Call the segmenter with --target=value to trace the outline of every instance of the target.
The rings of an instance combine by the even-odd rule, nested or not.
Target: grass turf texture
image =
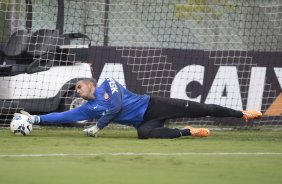
[[[191,138],[138,140],[135,131],[131,129],[127,130],[121,129],[106,129],[101,132],[98,138],[85,137],[81,129],[62,128],[58,129],[43,128],[34,130],[30,136],[22,137],[12,135],[8,130],[0,130],[0,184],[33,184],[43,183],[70,184],[74,183],[119,184],[131,184],[135,183],[146,184],[170,184],[175,183],[180,184],[189,183],[230,184],[234,183],[263,184],[267,183],[276,184],[282,183],[282,131],[237,131],[215,132],[208,138]],[[209,154],[205,155],[194,154],[190,155],[178,155],[174,153],[281,153],[276,155],[267,154],[263,155],[250,154],[246,155],[241,154],[213,155]],[[37,154],[60,154],[58,153],[70,154],[61,156],[23,157],[10,157],[4,155]],[[168,155],[109,155],[115,153],[156,153]]]

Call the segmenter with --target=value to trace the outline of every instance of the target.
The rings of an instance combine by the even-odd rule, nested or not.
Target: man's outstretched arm
[[[68,111],[60,112],[56,112],[43,115],[31,115],[27,112],[25,111],[21,111],[21,114],[24,114],[30,117],[32,123],[35,124],[52,124],[71,123],[76,122],[78,121],[90,119],[87,113],[87,110],[84,105],[77,108],[72,109]]]

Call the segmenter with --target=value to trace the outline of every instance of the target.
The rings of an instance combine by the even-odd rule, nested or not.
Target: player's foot
[[[253,119],[257,119],[261,117],[262,115],[263,114],[259,111],[253,110],[246,110],[241,112],[243,113],[242,119],[243,119],[247,122],[249,121],[247,120]]]
[[[210,131],[208,129],[204,128],[194,128],[190,126],[185,126],[185,128],[190,130],[191,136],[196,137],[208,137],[210,135]]]

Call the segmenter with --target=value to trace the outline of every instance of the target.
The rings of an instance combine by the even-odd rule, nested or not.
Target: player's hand
[[[83,130],[87,136],[89,136],[96,137],[99,130],[100,130],[96,125],[94,126],[93,126],[89,128]]]
[[[31,115],[27,112],[23,110],[21,110],[20,113],[21,114],[28,116],[30,119],[32,124],[39,124],[40,122],[40,117],[36,115]],[[15,114],[17,114],[16,112]]]

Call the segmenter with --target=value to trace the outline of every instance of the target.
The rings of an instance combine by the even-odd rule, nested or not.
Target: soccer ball
[[[10,129],[13,134],[17,135],[21,135],[25,136],[31,133],[32,129],[32,124],[30,119],[27,115],[19,114],[16,113],[13,118],[10,124]]]

